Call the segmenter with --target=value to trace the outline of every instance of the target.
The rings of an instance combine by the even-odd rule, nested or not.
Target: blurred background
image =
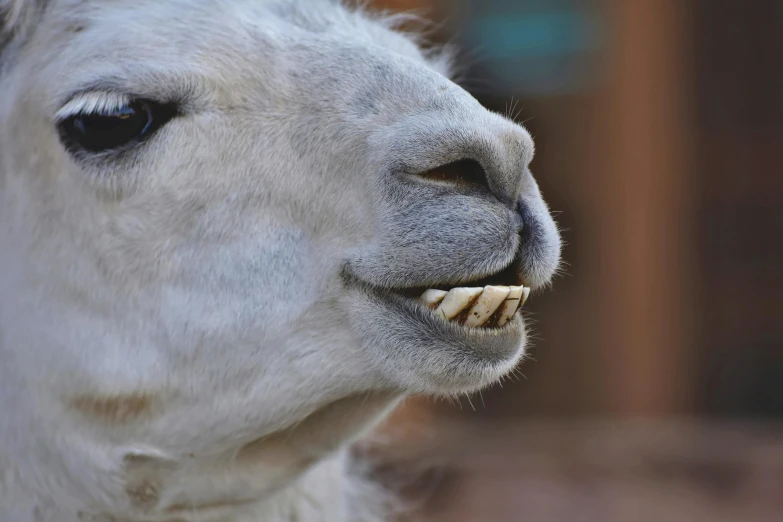
[[[410,400],[380,432],[379,440],[356,450],[372,456],[384,481],[403,492],[414,511],[401,519],[420,522],[679,521],[783,521],[783,173],[783,0],[391,0],[370,2],[392,10],[412,10],[434,22],[428,37],[434,42],[454,42],[461,50],[457,61],[460,83],[491,109],[511,115],[531,131],[538,147],[532,170],[565,232],[567,275],[556,280],[553,291],[534,296],[526,306],[534,331],[534,345],[517,375],[484,393],[454,401]]]

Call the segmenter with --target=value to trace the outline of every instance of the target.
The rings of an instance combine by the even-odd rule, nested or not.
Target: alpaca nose
[[[422,178],[450,184],[460,187],[469,187],[471,186],[482,189],[489,190],[489,184],[486,172],[480,164],[474,160],[460,160],[417,174]],[[517,199],[514,206],[515,214],[515,223],[517,227],[518,233],[522,234],[526,222],[530,221],[531,217],[531,211],[526,202],[522,199]]]
[[[424,161],[415,161],[416,168],[409,168],[408,172],[424,180],[450,185],[461,189],[488,192],[521,215],[523,210],[519,205],[520,198],[528,191],[535,189],[528,168],[534,148],[532,139],[526,129],[480,107],[462,116],[456,125],[453,118],[443,126],[437,125],[425,133],[413,133],[409,138],[413,157]]]

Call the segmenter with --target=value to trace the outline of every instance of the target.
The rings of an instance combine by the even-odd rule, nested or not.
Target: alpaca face
[[[328,2],[191,1],[53,1],[40,10],[13,2],[30,27],[18,27],[5,52],[0,87],[0,172],[1,222],[0,380],[11,398],[5,414],[33,432],[14,452],[50,443],[48,430],[59,429],[60,443],[76,456],[63,464],[65,476],[85,475],[67,498],[87,496],[91,505],[143,510],[232,489],[254,498],[294,477],[314,459],[276,451],[277,466],[252,468],[265,479],[199,483],[197,475],[218,466],[200,455],[232,453],[262,437],[304,426],[293,439],[321,455],[349,439],[402,395],[413,392],[451,394],[487,386],[514,367],[524,350],[525,328],[519,313],[502,326],[476,328],[447,320],[413,298],[425,290],[500,284],[538,288],[548,283],[559,261],[560,238],[528,167],[534,151],[525,129],[483,108],[408,39],[378,21]],[[139,462],[166,462],[166,473],[160,495],[136,505],[125,487],[104,478]],[[355,396],[368,407],[345,408]],[[263,463],[261,444],[252,458]]]

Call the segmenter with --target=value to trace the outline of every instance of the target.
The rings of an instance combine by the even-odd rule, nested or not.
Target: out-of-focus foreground
[[[375,3],[393,9],[416,9],[439,24],[431,38],[456,42],[463,51],[458,61],[463,85],[487,106],[522,121],[537,140],[534,174],[565,232],[567,275],[556,280],[553,291],[534,296],[527,305],[536,341],[517,377],[496,388],[453,403],[412,400],[382,431],[388,443],[374,449],[393,483],[401,480],[396,469],[435,468],[405,488],[412,502],[422,502],[415,520],[465,522],[548,521],[774,521],[783,514],[783,240],[783,76],[780,62],[783,2],[770,0],[716,2],[709,0],[389,0]]]

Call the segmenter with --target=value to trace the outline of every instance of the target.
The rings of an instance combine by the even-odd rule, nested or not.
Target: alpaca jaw
[[[364,346],[384,361],[392,352],[394,364],[384,364],[380,370],[402,389],[426,394],[451,395],[472,391],[490,384],[513,368],[525,354],[527,331],[525,321],[520,311],[530,295],[529,276],[520,270],[520,254],[509,263],[503,252],[496,252],[498,269],[483,277],[466,275],[456,280],[420,282],[414,277],[408,278],[408,287],[389,286],[380,281],[373,283],[358,275],[350,263],[344,269],[344,285],[353,291],[345,302],[353,328],[362,336]]]

